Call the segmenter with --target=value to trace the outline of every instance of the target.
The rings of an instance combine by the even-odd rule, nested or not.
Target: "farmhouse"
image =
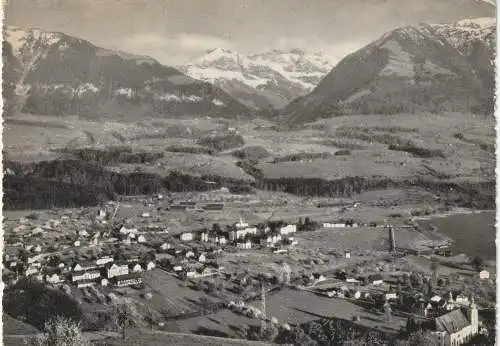
[[[237,248],[244,249],[251,249],[252,245],[251,241],[249,240],[245,241],[243,241],[237,242]]]
[[[345,251],[345,258],[347,259],[351,258],[351,252],[349,251]]]
[[[144,235],[140,235],[137,239],[137,242],[140,243],[145,243],[146,241],[146,239]]]
[[[90,271],[76,272],[72,274],[72,282],[75,282],[85,280],[93,280],[100,277],[101,275],[102,274],[98,271],[96,270],[92,270]]]
[[[346,224],[344,223],[323,223],[323,228],[345,228],[346,226]]]
[[[114,263],[112,264],[107,266],[106,271],[106,275],[108,279],[119,276],[127,275],[129,272],[129,268],[127,264],[120,264]]]
[[[31,266],[30,266],[26,269],[25,274],[27,276],[28,276],[38,273],[38,268]]]

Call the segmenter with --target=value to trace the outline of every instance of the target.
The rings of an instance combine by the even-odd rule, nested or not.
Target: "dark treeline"
[[[108,170],[99,165],[79,160],[55,160],[37,163],[25,164],[5,162],[5,167],[11,169],[16,175],[6,175],[4,182],[4,205],[7,210],[18,209],[40,209],[54,207],[68,207],[98,204],[109,199],[113,199],[118,195],[138,195],[158,193],[164,191],[178,192],[205,191],[226,187],[233,193],[248,193],[255,189],[285,192],[301,196],[338,197],[348,197],[365,191],[382,189],[418,187],[436,194],[448,205],[485,209],[493,209],[495,205],[495,181],[475,182],[451,182],[447,180],[415,178],[397,180],[384,177],[347,177],[335,180],[327,180],[315,178],[293,178],[265,179],[261,171],[247,160],[240,161],[239,166],[255,178],[255,182],[233,179],[214,175],[194,176],[174,171],[165,176],[142,172],[117,172]]]
[[[345,177],[345,178],[334,180],[326,180],[315,178],[296,178],[262,179],[257,182],[257,189],[285,192],[301,196],[336,197],[349,197],[356,193],[372,190],[395,188],[419,187],[437,194],[448,204],[457,206],[484,209],[492,209],[495,205],[495,185],[494,181],[489,181],[473,183],[464,181],[459,183],[447,181],[434,180],[419,178],[396,180],[384,177]]]
[[[253,187],[250,181],[243,181],[217,176],[193,176],[176,172],[170,172],[166,177],[151,173],[137,172],[126,173],[111,171],[97,165],[79,160],[55,160],[23,165],[19,163],[6,162],[5,166],[13,170],[16,175],[6,175],[4,182],[4,206],[6,210],[25,209],[42,209],[54,207],[70,207],[96,205],[106,200],[113,199],[118,195],[138,195],[158,193],[164,191],[180,192],[199,191],[206,191],[226,187],[233,193],[250,193]]]
[[[164,157],[164,153],[160,152],[145,152],[143,151],[135,152],[129,147],[114,147],[103,149],[91,148],[69,149],[65,149],[61,152],[71,155],[75,159],[95,163],[101,165],[110,165],[122,163],[142,163],[153,162]]]

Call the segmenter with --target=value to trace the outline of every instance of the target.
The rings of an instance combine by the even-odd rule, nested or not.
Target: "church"
[[[432,331],[438,338],[441,346],[459,346],[468,343],[472,338],[478,334],[479,329],[478,312],[477,307],[472,297],[471,303],[466,312],[461,309],[457,309],[435,318],[434,321]]]

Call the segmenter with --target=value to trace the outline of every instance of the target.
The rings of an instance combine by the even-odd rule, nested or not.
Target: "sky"
[[[58,31],[88,40],[99,46],[153,57],[166,65],[179,65],[196,59],[212,48],[225,48],[244,53],[259,53],[273,48],[282,49],[296,48],[322,52],[337,60],[378,38],[385,32],[397,27],[421,23],[444,23],[470,18],[495,16],[495,10],[488,0],[6,0],[5,11],[5,24],[28,28],[34,27],[50,31]]]

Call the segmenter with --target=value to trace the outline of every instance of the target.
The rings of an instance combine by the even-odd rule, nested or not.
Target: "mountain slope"
[[[445,111],[492,112],[494,83],[491,72],[493,67],[492,63],[495,27],[480,19],[481,25],[473,21],[464,21],[454,24],[432,25],[424,24],[396,29],[385,34],[379,39],[343,59],[321,82],[310,94],[291,103],[277,117],[283,121],[290,122],[304,122],[334,115],[356,113],[395,113],[424,111],[437,112]]]
[[[213,83],[221,88],[237,100],[254,109],[282,108],[291,101],[310,92],[330,70],[333,66],[333,62],[327,57],[320,53],[307,53],[298,49],[288,51],[275,49],[264,53],[258,54],[245,55],[225,49],[214,49],[194,62],[178,68],[191,77]]]
[[[184,75],[176,69],[162,65],[152,58],[128,54],[99,48],[86,41],[60,33],[46,32],[34,28],[26,31],[13,27],[6,27],[3,55],[6,62],[5,73],[5,95],[8,101],[7,110],[9,114],[21,111],[34,114],[53,115],[73,114],[95,118],[109,117],[136,120],[141,117],[152,116],[207,115],[229,117],[248,114],[249,110],[224,92],[208,83],[198,81]]]

